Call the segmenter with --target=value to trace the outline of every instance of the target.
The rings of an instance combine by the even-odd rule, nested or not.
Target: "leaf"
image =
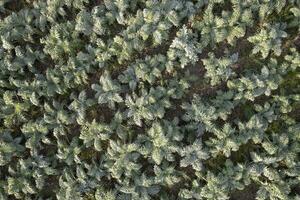
[[[162,161],[163,157],[162,153],[159,149],[155,148],[152,153],[152,158],[154,162],[158,165],[160,165]]]
[[[36,106],[40,105],[39,104],[39,102],[36,92],[34,92],[31,94],[30,101]]]

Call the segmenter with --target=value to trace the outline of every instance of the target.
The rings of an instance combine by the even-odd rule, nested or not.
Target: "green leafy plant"
[[[186,199],[211,200],[243,199],[288,200],[299,200],[300,138],[299,110],[300,106],[299,0],[109,0],[1,0],[0,5],[0,199],[43,200],[182,200]]]

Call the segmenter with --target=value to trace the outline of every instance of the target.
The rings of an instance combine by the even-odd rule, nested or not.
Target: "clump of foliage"
[[[176,200],[193,199],[206,200],[245,199],[270,200],[300,200],[300,45],[300,0],[156,0],[1,0],[0,5],[0,199],[95,200]]]

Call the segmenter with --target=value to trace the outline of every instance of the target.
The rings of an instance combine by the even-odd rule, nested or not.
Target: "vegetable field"
[[[225,200],[300,200],[300,0],[0,0],[0,200]]]

